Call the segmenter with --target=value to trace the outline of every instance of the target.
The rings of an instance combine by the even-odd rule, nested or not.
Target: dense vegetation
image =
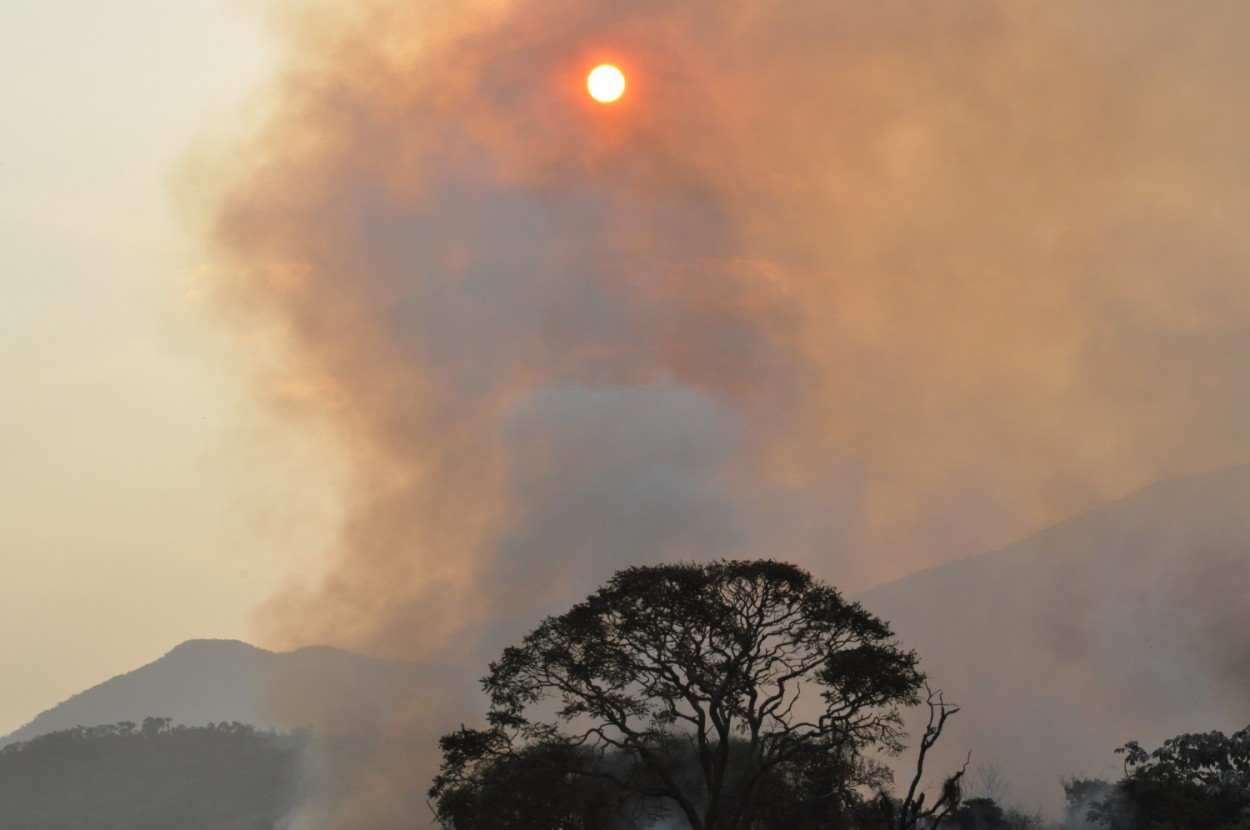
[[[1250,730],[1178,735],[1151,752],[1132,741],[1119,749],[1126,762],[1121,780],[1071,779],[1062,782],[1070,809],[1056,822],[999,802],[1004,790],[994,768],[973,771],[981,786],[963,780],[969,764],[942,779],[925,768],[926,755],[958,708],[927,688],[915,654],[897,645],[887,624],[796,567],[771,561],[667,565],[623,570],[584,602],[545,622],[493,664],[483,683],[492,700],[485,729],[465,727],[442,737],[443,765],[430,793],[436,818],[449,830],[939,830],[1250,830]],[[307,734],[280,734],[233,722],[188,728],[151,716],[143,721],[58,731],[0,749],[0,830],[270,830],[282,826],[298,800],[298,758],[311,739]],[[915,775],[897,783],[880,757],[905,751],[899,709],[927,703],[929,723],[909,746]]]
[[[430,792],[437,817],[448,830],[619,830],[657,826],[712,830],[1036,830],[1250,830],[1250,727],[1227,738],[1219,732],[1177,736],[1152,753],[1128,743],[1124,778],[1118,782],[1073,779],[1064,783],[1070,806],[1066,819],[1048,826],[1040,816],[963,792],[966,764],[937,787],[923,788],[925,756],[955,708],[934,691],[928,694],[929,724],[914,747],[916,776],[897,789],[887,769],[866,751],[901,752],[899,707],[919,703],[925,684],[915,654],[898,647],[887,624],[796,567],[770,560],[627,568],[564,615],[549,618],[492,664],[482,685],[492,701],[485,728],[464,728],[442,737],[443,765]]]
[[[288,809],[295,795],[296,757],[305,737],[264,731],[236,723],[193,727],[171,726],[168,718],[148,718],[140,725],[130,722],[51,733],[0,749],[0,829],[15,830],[269,830]]]
[[[1250,726],[1228,737],[1220,732],[1184,734],[1165,741],[1161,747],[1149,752],[1135,742],[1130,742],[1117,751],[1125,755],[1125,777],[1115,785],[1103,784],[1094,798],[1089,799],[1087,818],[1113,830],[1250,830]],[[1067,787],[1070,802],[1079,801],[1073,797],[1074,783],[1090,788],[1090,782],[1069,782]]]
[[[927,826],[958,807],[960,771],[927,803],[915,783],[899,797],[885,792],[886,775],[870,753],[902,751],[900,707],[919,703],[924,682],[915,654],[898,646],[888,625],[798,567],[773,560],[674,564],[623,569],[586,600],[560,616],[547,619],[517,646],[506,649],[482,683],[492,702],[486,729],[461,728],[441,739],[444,763],[431,791],[440,820],[461,830],[536,828],[559,830],[644,826],[657,816],[696,830],[834,830],[866,826],[907,830]],[[929,726],[920,743],[921,760],[955,709],[931,692]]]

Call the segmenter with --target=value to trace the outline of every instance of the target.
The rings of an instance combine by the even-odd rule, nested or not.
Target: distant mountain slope
[[[1031,806],[1058,807],[1061,775],[1119,776],[1115,747],[1132,738],[1152,747],[1178,732],[1238,728],[1250,723],[1250,466],[1151,486],[996,552],[944,565],[857,596],[868,609],[891,621],[904,644],[917,650],[934,684],[963,706],[928,767],[937,778],[973,751],[973,764],[994,763],[1010,788],[1006,798]],[[381,660],[323,647],[276,654],[234,641],[199,641],[183,643],[161,659],[74,696],[5,738],[0,745],[62,729],[163,716],[188,726],[228,720],[281,729],[310,725],[345,733],[411,737],[402,770],[418,769],[446,725],[481,715],[470,676],[462,670]],[[331,779],[347,781],[335,765]]]
[[[967,749],[973,749],[974,763],[995,762],[1018,800],[1054,808],[1062,795],[1057,782],[1060,775],[1092,774],[1115,778],[1120,768],[1113,748],[1132,738],[1151,745],[1182,731],[1240,728],[1250,722],[1250,465],[1149,487],[996,552],[942,566],[881,587],[857,597],[869,609],[892,622],[903,643],[916,649],[933,683],[964,707],[941,744],[947,765],[961,761]]]
[[[195,640],[183,643],[155,662],[101,683],[38,715],[27,725],[0,739],[0,746],[76,726],[91,726],[127,721],[141,722],[148,716],[170,717],[175,724],[194,725],[235,721],[267,728],[290,728],[308,725],[324,726],[330,718],[341,720],[345,713],[369,713],[388,708],[398,699],[418,693],[428,680],[429,671],[410,664],[368,657],[319,646],[286,653],[274,653],[232,640]],[[350,699],[352,707],[341,705]]]

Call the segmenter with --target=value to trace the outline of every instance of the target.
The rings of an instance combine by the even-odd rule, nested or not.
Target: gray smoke
[[[796,561],[850,592],[1007,541],[1144,483],[1248,459],[1243,413],[1250,402],[1250,286],[1243,220],[1250,205],[1244,3],[1107,2],[830,3],[819,0],[368,2],[344,5],[313,0],[274,7],[289,50],[263,126],[192,179],[193,207],[216,259],[215,291],[222,316],[275,346],[277,361],[262,380],[288,412],[326,428],[351,462],[350,516],[328,572],[308,575],[265,609],[264,633],[275,646],[322,642],[408,659],[458,661],[478,672],[491,649],[628,564],[675,558],[769,556]],[[604,108],[585,97],[584,74],[602,59],[618,62],[631,83],[622,103]],[[451,725],[435,706],[426,715],[434,733]]]

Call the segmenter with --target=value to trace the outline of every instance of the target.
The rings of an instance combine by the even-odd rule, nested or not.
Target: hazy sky
[[[1180,0],[1003,0],[830,2],[826,0],[275,0],[285,56],[258,127],[188,176],[185,204],[205,243],[204,291],[223,326],[266,347],[239,371],[277,414],[344,450],[347,517],[325,568],[311,567],[266,605],[258,632],[269,645],[321,642],[463,670],[461,705],[486,661],[546,613],[566,607],[622,566],[667,560],[769,556],[797,562],[849,592],[1007,543],[1146,484],[1248,461],[1250,318],[1250,195],[1247,31],[1250,5],[1217,0],[1198,13]],[[430,771],[435,735],[463,718],[441,701],[413,700],[384,734],[413,736],[406,750],[381,752],[343,826],[367,826],[379,792],[403,792]],[[588,100],[585,73],[605,59],[618,62],[630,80],[625,98],[608,108]]]
[[[1242,92],[1250,72],[1238,35],[1250,16],[1244,3],[1215,2],[1199,17],[1177,2],[930,2],[505,0],[278,2],[277,29],[288,49],[259,127],[197,170],[185,192],[211,264],[202,283],[223,326],[276,348],[241,370],[291,423],[317,427],[350,458],[349,516],[326,573],[313,570],[267,607],[264,632],[276,642],[326,641],[414,660],[514,629],[591,588],[624,564],[716,556],[770,556],[801,562],[849,592],[1014,540],[1140,486],[1247,460],[1250,251],[1241,225],[1250,201],[1243,147],[1250,123]],[[620,62],[631,83],[619,105],[597,105],[585,94],[585,73],[603,59]]]
[[[226,0],[5,0],[0,3],[0,377],[4,378],[0,417],[0,733],[15,728],[42,709],[100,680],[153,659],[186,637],[244,637],[249,609],[273,589],[283,563],[273,542],[293,529],[265,507],[292,452],[256,456],[239,416],[247,396],[235,377],[222,370],[222,345],[211,339],[193,289],[200,254],[181,232],[171,207],[169,179],[197,140],[220,129],[237,129],[241,103],[274,60],[263,19]],[[299,522],[316,526],[315,512]]]
[[[849,592],[1004,543],[1144,484],[1250,459],[1243,421],[1250,399],[1250,249],[1242,226],[1249,209],[1246,4],[1126,0],[927,3],[916,0],[637,0],[272,0],[273,18],[217,0],[9,0],[0,4],[0,353],[6,394],[0,422],[0,548],[5,556],[0,616],[1,728],[192,636],[259,636],[265,645],[333,644],[414,660],[481,660],[545,610],[563,606],[624,565],[679,558],[768,555],[798,561]],[[621,62],[631,83],[620,105],[602,109],[583,94],[585,71],[605,58]],[[239,104],[272,66],[281,80],[246,107]],[[416,713],[433,730],[443,713]]]

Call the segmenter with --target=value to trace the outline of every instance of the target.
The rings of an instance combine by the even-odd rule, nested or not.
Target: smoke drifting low
[[[264,615],[272,644],[328,643],[418,661],[489,648],[628,565],[677,558],[773,556],[801,563],[848,592],[1005,542],[1144,483],[1250,459],[1242,414],[1250,401],[1250,245],[1241,227],[1250,205],[1248,62],[1241,47],[1250,8],[1241,3],[1104,2],[772,1],[373,0],[345,5],[326,1],[278,5],[289,54],[264,127],[211,170],[216,195],[201,211],[216,260],[221,311],[237,324],[281,331],[283,405],[305,409],[327,424],[352,463],[351,513],[332,568],[275,599]],[[607,108],[584,95],[584,73],[603,60],[619,64],[630,79],[625,99]]]

